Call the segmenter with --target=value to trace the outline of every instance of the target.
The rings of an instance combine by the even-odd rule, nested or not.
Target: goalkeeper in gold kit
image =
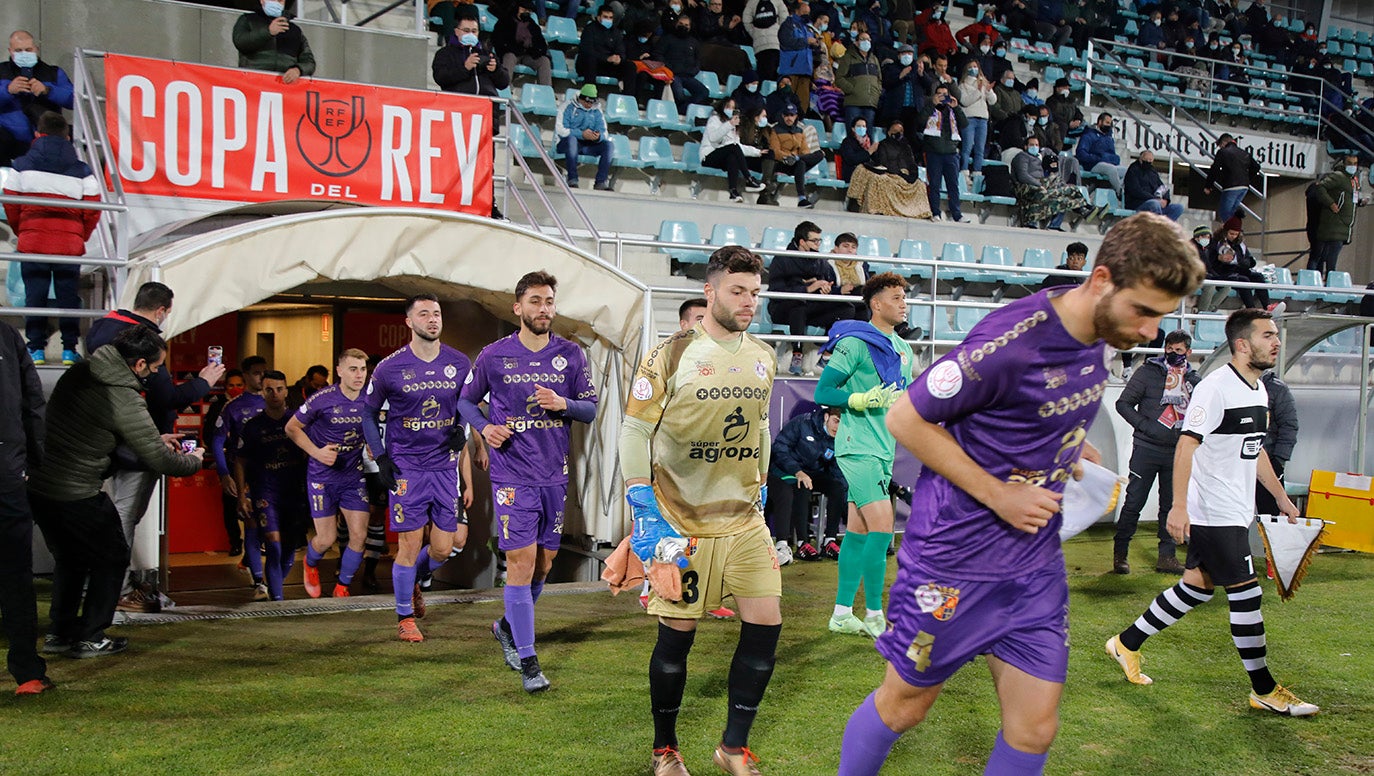
[[[836,605],[828,626],[832,632],[879,637],[887,628],[883,604],[887,552],[894,528],[894,514],[888,490],[892,475],[896,441],[886,427],[887,410],[911,382],[914,362],[911,346],[895,334],[895,328],[907,319],[906,282],[899,276],[888,271],[871,277],[862,287],[862,296],[871,313],[871,322],[843,321],[834,324],[824,350],[834,352],[814,389],[816,403],[843,409],[835,444],[836,460],[848,483],[849,517],[839,556]],[[867,615],[861,621],[853,612],[853,602],[862,581]]]
[[[708,264],[705,289],[708,313],[700,323],[663,341],[644,358],[635,374],[620,441],[621,467],[635,524],[630,544],[641,560],[649,561],[663,538],[679,539],[687,544],[688,565],[681,570],[681,600],[670,600],[655,591],[646,608],[659,619],[658,636],[649,667],[654,734],[653,765],[655,776],[688,776],[678,747],[676,722],[686,680],[686,666],[698,619],[719,606],[724,595],[734,595],[742,622],[738,645],[729,671],[727,724],[713,761],[724,772],[745,776],[758,773],[755,756],[747,749],[747,737],[773,670],[780,627],[781,580],[776,555],[761,511],[770,447],[768,408],[777,363],[771,347],[746,333],[760,302],[762,260],[747,248],[729,245],[714,252]]]

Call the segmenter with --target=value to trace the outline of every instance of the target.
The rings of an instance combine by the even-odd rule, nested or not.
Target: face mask
[[[613,23],[613,19],[601,19],[600,22],[604,29],[610,29]]]
[[[268,2],[263,4],[262,8],[264,13],[268,16],[273,18],[280,17],[284,11],[284,3],[280,2]]]
[[[1041,126],[1047,125],[1048,121],[1048,116],[1041,116],[1037,118],[1037,123]]]
[[[1003,81],[1004,86],[1009,87],[1014,87],[1015,83],[1015,78],[1008,78]]]
[[[1220,46],[1216,43],[1214,42],[1209,44],[1208,48],[1213,51],[1217,50]]]
[[[756,83],[750,83],[745,86],[746,91],[750,93],[756,93],[760,86]]]
[[[637,38],[637,39],[639,43],[643,44],[648,42],[648,37],[642,36],[641,36]]]
[[[900,62],[903,66],[910,66],[913,61],[913,57],[910,55],[902,55],[898,57]]]
[[[734,113],[734,108],[726,108],[722,110],[723,115],[727,118],[731,118]]]
[[[1166,353],[1165,355],[1167,363],[1170,367],[1177,368],[1184,367],[1187,363],[1187,355],[1182,353]]]
[[[866,40],[860,40],[858,43],[858,48],[860,52],[866,53],[870,51],[871,47],[871,42]]]
[[[676,14],[681,12],[683,6],[677,4],[669,5],[672,13]]]
[[[768,122],[765,116],[759,116],[756,120],[756,127],[763,128],[768,126]]]
[[[236,398],[245,392],[245,386],[236,386],[234,387],[229,387],[225,389],[225,396],[230,399]]]
[[[1112,125],[1107,124],[1105,125],[1099,125],[1099,131],[1105,134],[1110,134],[1112,131]]]
[[[690,33],[690,28],[683,26],[677,26],[674,31],[677,36],[682,37],[688,36]]]
[[[1315,29],[1313,28],[1309,28],[1305,31],[1307,35],[1314,35],[1315,33]]]
[[[1038,146],[1027,146],[1026,150],[1029,154],[1034,155],[1039,155],[1040,150]]]
[[[980,52],[984,54],[988,53],[990,51],[990,47],[986,45],[983,45],[979,47]]]
[[[1358,167],[1353,165],[1348,165],[1344,168],[1348,175],[1353,177],[1357,173]]]
[[[1159,26],[1163,23],[1161,19],[1155,19],[1154,18],[1153,23],[1155,26]]]
[[[859,35],[859,29],[852,27],[849,31],[851,36],[856,37]]]
[[[1208,247],[1210,243],[1210,238],[1204,237],[1200,237],[1197,241],[1200,246],[1204,248]]]
[[[1194,43],[1190,40],[1185,43],[1185,47],[1189,49],[1195,48],[1194,47]]]
[[[1000,57],[1004,57],[1006,53],[1004,49],[997,49],[996,52],[996,56]]]
[[[972,78],[976,78],[979,74],[979,70],[977,68],[973,68],[968,71],[968,77]]]
[[[905,133],[901,132],[891,132],[887,137],[895,141],[899,141],[903,139]]]
[[[1231,52],[1234,56],[1239,57],[1241,53],[1241,49],[1237,48],[1232,48]]]
[[[1070,94],[1068,89],[1061,89],[1056,92],[1061,97],[1066,97]]]
[[[18,67],[22,69],[32,68],[36,66],[38,59],[38,54],[35,52],[24,51],[12,53],[12,62]]]
[[[459,38],[459,43],[464,46],[471,47],[478,45],[478,35],[471,33],[462,33]]]
[[[862,138],[867,136],[867,127],[864,126],[854,127],[854,132],[856,136]]]

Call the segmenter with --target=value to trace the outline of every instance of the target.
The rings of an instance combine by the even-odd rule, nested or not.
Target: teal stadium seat
[[[648,163],[634,156],[628,136],[612,134],[608,136],[612,144],[612,150],[613,166],[635,169],[643,169],[647,167]]]
[[[680,119],[674,102],[661,99],[650,99],[645,107],[644,125],[670,131],[686,132],[693,128],[684,120]]]
[[[609,94],[606,99],[606,119],[608,123],[629,127],[641,127],[648,123],[639,114],[639,108],[634,98],[630,95],[618,94]]]
[[[577,45],[580,41],[580,36],[574,19],[555,15],[549,15],[544,32],[547,42],[568,45]]]
[[[646,135],[640,139],[640,159],[653,169],[665,171],[686,171],[686,165],[681,161],[675,159],[668,138],[654,135]]]
[[[665,220],[661,222],[657,241],[690,245],[701,245],[700,231],[696,223],[692,221]],[[707,252],[679,247],[660,249],[672,258],[684,263],[706,263],[710,256]]]
[[[527,84],[522,86],[518,107],[522,113],[551,117],[557,115],[558,107],[552,87],[538,84]]]
[[[712,246],[738,245],[746,247],[752,247],[752,241],[747,227],[741,225],[723,224],[718,223],[713,226],[710,242]]]
[[[785,250],[792,237],[792,231],[787,229],[778,227],[766,227],[764,231],[759,245],[759,249],[764,251],[777,250]]]

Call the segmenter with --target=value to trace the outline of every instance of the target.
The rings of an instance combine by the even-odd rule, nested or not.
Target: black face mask
[[[886,136],[896,141],[899,141],[903,139],[903,132],[895,132]]]
[[[679,26],[674,29],[674,34],[680,37],[687,37],[690,33],[690,28]]]
[[[1176,353],[1166,353],[1165,358],[1168,365],[1175,368],[1182,367],[1188,363],[1186,354]]]

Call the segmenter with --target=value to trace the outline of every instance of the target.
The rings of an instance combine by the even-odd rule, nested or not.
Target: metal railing
[[[576,245],[576,240],[563,220],[540,179],[544,175],[551,175],[553,189],[568,202],[595,248],[594,252],[600,259],[603,237],[567,183],[565,177],[542,144],[540,128],[528,121],[513,100],[493,97],[494,110],[505,108],[505,133],[495,140],[505,145],[506,155],[504,174],[499,178],[503,185],[503,212],[509,212],[510,199],[514,198],[527,222],[536,229],[550,228],[570,245]],[[519,168],[526,180],[534,184],[530,188],[550,219],[549,225],[541,224],[520,187],[514,184],[511,176],[513,165]],[[535,150],[541,169],[533,169],[527,159],[511,141],[513,127],[519,127]],[[616,262],[617,270],[622,266]]]

